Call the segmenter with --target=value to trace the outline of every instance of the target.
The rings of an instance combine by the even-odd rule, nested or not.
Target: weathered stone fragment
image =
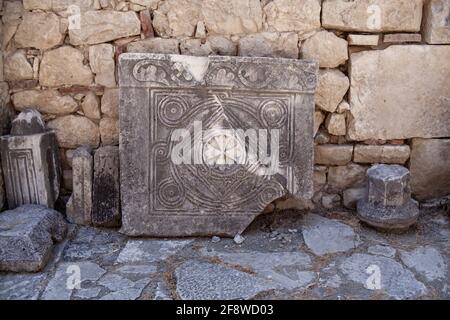
[[[264,12],[267,17],[268,28],[280,32],[285,32],[290,31],[302,33],[306,33],[320,28],[321,23],[320,21],[321,3],[317,0],[275,0],[269,2],[264,8]]]
[[[349,34],[347,38],[348,43],[349,45],[360,46],[377,46],[379,42],[379,35],[369,35],[353,34]]]
[[[95,73],[95,84],[111,88],[116,86],[115,75],[115,71],[114,50],[113,46],[109,44],[98,44],[100,45],[89,46],[89,59],[92,72]]]
[[[30,47],[42,50],[48,50],[63,43],[67,29],[67,25],[61,22],[61,20],[55,13],[33,12],[26,12],[23,17],[22,21],[17,30],[14,40],[18,48],[28,48]]]
[[[238,54],[241,56],[268,57],[276,57],[297,59],[299,55],[298,46],[298,36],[294,33],[284,33],[280,34],[276,33],[266,33],[252,34],[240,38],[238,48]]]
[[[357,1],[341,0],[325,0],[322,4],[322,27],[332,29],[349,31],[372,32],[382,32],[397,31],[416,32],[420,30],[422,15],[422,6],[423,0],[412,0],[408,1],[400,0],[361,0]]]
[[[419,213],[418,204],[415,200],[411,199],[410,178],[410,173],[406,168],[398,165],[375,165],[367,171],[368,181],[368,193],[367,197],[359,201],[357,205],[358,216],[361,220],[370,225],[382,229],[390,230],[401,229],[406,229],[417,222]]]
[[[12,95],[12,101],[16,110],[22,111],[28,108],[32,107],[36,109],[41,113],[59,115],[65,115],[77,111],[78,105],[76,101],[70,96],[63,96],[56,90],[27,90],[23,91],[20,91]]]
[[[99,129],[97,125],[86,117],[71,115],[60,117],[48,122],[48,127],[55,131],[59,146],[65,148],[76,148],[82,145],[89,145],[93,147],[98,147],[100,140]]]
[[[19,114],[12,122],[11,135],[16,136],[23,136],[27,135],[40,134],[46,131],[44,122],[40,113],[33,109],[27,109]]]
[[[65,85],[83,85],[88,86],[92,84],[93,76],[89,67],[83,64],[84,56],[79,50],[69,46],[64,46],[53,50],[45,52],[40,67],[39,81],[42,86],[55,87]]]
[[[134,53],[157,53],[178,54],[179,52],[179,39],[151,38],[143,40],[129,43],[127,46],[127,52]]]
[[[62,13],[62,11],[67,11],[71,5],[76,7],[82,12],[89,10],[93,10],[100,9],[97,1],[93,0],[69,0],[71,1],[65,0],[23,0],[23,5],[26,10],[52,10],[56,12]]]
[[[348,59],[348,44],[346,40],[338,37],[332,32],[325,31],[321,31],[304,41],[301,47],[302,59],[311,59],[319,61],[320,68],[334,68],[345,63]]]
[[[154,36],[154,28],[153,30],[151,15],[149,10],[143,10],[139,12],[139,16],[141,23],[142,32],[145,38],[153,38]]]
[[[68,220],[73,223],[84,225],[90,225],[92,220],[91,218],[92,210],[92,198],[93,176],[94,168],[92,150],[89,146],[83,146],[76,149],[73,153],[72,163],[73,185],[73,191],[66,208],[66,215]]]
[[[28,110],[21,113],[13,123],[12,129],[12,133],[17,135],[1,136],[1,145],[2,163],[9,209],[12,209],[25,204],[40,204],[52,208],[59,194],[61,174],[58,151],[55,136],[53,132],[44,132],[45,128],[44,124],[38,112],[34,110]]]
[[[418,139],[413,139],[410,164],[411,176],[411,186],[413,194],[417,199],[422,200],[437,198],[445,196],[450,194],[450,139]]]
[[[254,218],[271,202],[289,192],[300,198],[311,198],[313,194],[313,94],[315,87],[317,64],[312,62],[287,59],[227,57],[200,57],[150,54],[122,54],[120,62],[120,86],[121,174],[123,223],[122,232],[131,235],[180,236],[197,235],[220,235],[233,236],[243,231]],[[283,164],[274,175],[270,171],[272,160],[265,161],[266,165],[254,162],[253,152],[246,151],[235,133],[242,129],[269,134],[261,139],[269,144],[277,134],[280,138],[279,158]],[[212,157],[214,146],[222,145],[222,138],[237,148],[235,161],[228,156]],[[177,148],[193,142],[196,151],[189,156],[190,148],[186,149],[185,157],[179,163]],[[182,143],[170,133],[186,127],[184,134],[196,133]],[[294,126],[303,130],[295,130],[288,125],[295,115]],[[263,174],[273,176],[269,181]],[[163,142],[172,139],[173,143],[168,144]],[[198,127],[200,121],[203,128]]]
[[[351,162],[353,153],[353,145],[327,145],[315,145],[315,163],[317,164],[339,166],[345,165]]]
[[[366,163],[371,164],[375,163],[396,164],[403,164],[409,159],[410,153],[410,147],[407,145],[356,145],[354,152],[354,162],[361,163]]]
[[[341,71],[332,69],[334,70],[320,70],[317,90],[316,97],[316,103],[319,107],[325,111],[331,112],[335,112],[338,105],[341,102],[349,87],[349,79]]]
[[[450,64],[441,61],[450,61],[450,46],[396,45],[383,50],[367,51],[352,54],[350,60],[351,66],[350,70],[351,86],[350,93],[351,115],[349,123],[349,138],[360,141],[371,139],[402,139],[414,137],[450,137],[450,83],[448,79],[450,75]]]
[[[93,197],[92,222],[95,226],[108,227],[118,227],[121,223],[120,198],[119,169],[119,148],[114,146],[108,146],[97,149],[94,155],[94,174]]]
[[[139,18],[136,13],[131,11],[127,12],[121,12],[109,10],[103,10],[101,11],[89,11],[81,14],[81,23],[80,28],[73,28],[69,30],[70,43],[73,45],[77,45],[96,44],[140,34],[141,27]]]
[[[35,272],[43,269],[51,256],[54,241],[55,243],[63,240],[67,231],[66,223],[60,213],[54,210],[38,205],[26,205],[13,210],[6,211],[0,214],[0,224],[2,227],[0,231],[0,271],[27,272]]]
[[[314,135],[315,137],[317,133],[319,129],[319,128],[325,119],[325,117],[324,113],[319,110],[316,110],[314,113]]]
[[[450,44],[450,0],[430,0],[425,3],[423,34],[423,36],[425,41],[430,44]]]
[[[19,50],[9,55],[5,56],[4,67],[4,79],[7,81],[16,81],[33,79],[33,69],[28,61],[24,50]]]

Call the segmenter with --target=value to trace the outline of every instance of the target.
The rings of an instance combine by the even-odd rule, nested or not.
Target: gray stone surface
[[[380,256],[357,253],[343,260],[339,267],[340,271],[344,273],[347,278],[352,281],[361,284],[367,289],[368,287],[367,283],[368,279],[371,274],[367,271],[370,266],[375,266],[379,268],[381,279],[381,291],[385,293],[389,296],[396,299],[407,299],[416,298],[426,292],[425,286],[415,278],[412,272],[406,269],[399,263],[392,259]]]
[[[304,219],[304,224],[302,228],[302,232],[304,240],[309,249],[316,255],[322,256],[323,255],[347,251],[358,246],[359,242],[358,238],[351,227],[338,221],[322,217],[315,214],[308,214]]]
[[[126,263],[153,262],[160,261],[168,257],[177,253],[193,241],[189,240],[172,240],[168,241],[158,240],[129,240],[124,249],[120,253],[117,259],[116,263]]]
[[[91,216],[92,212],[92,196],[93,178],[94,166],[92,152],[91,148],[88,146],[81,146],[73,152],[72,163],[72,169],[73,181],[72,194],[66,207],[66,215],[68,220],[73,223],[85,225],[91,224],[92,220]]]
[[[396,253],[396,250],[393,248],[387,245],[373,245],[375,246],[371,246],[367,249],[370,254],[379,255],[391,258],[395,257]]]
[[[203,300],[218,299],[227,300],[248,299],[253,298],[256,294],[275,288],[268,282],[258,280],[254,275],[221,265],[200,261],[189,261],[184,263],[176,269],[177,291],[178,296],[184,300]]]
[[[19,272],[23,271],[32,272],[38,271],[45,267],[51,255],[54,242],[62,240],[66,236],[67,227],[62,215],[57,211],[36,205],[26,205],[13,210],[6,211],[0,214],[0,271],[10,271]]]
[[[367,171],[368,181],[368,193],[366,197],[358,201],[357,206],[358,217],[367,224],[378,228],[390,230],[397,229],[406,229],[417,222],[419,211],[418,203],[411,198],[410,177],[409,171],[404,167],[397,165],[375,165]]]
[[[83,287],[83,282],[88,281],[96,281],[106,273],[106,270],[105,270],[95,263],[88,261],[83,262],[71,263],[61,263],[58,267],[53,278],[48,283],[41,297],[44,300],[69,300],[76,289],[72,287],[76,282],[75,278],[70,278],[77,275],[76,268],[79,268],[79,286]]]
[[[45,124],[40,113],[34,109],[28,109],[21,112],[12,122],[11,135],[16,136],[20,136],[38,134],[44,133],[46,131]]]
[[[47,279],[47,275],[43,273],[41,274],[13,274],[12,273],[8,274],[0,275],[0,300],[37,300],[40,294],[45,287]]]
[[[430,246],[422,246],[424,247],[419,247],[411,251],[406,251],[404,250],[400,251],[400,257],[403,263],[409,268],[422,275],[429,281],[439,280],[443,280],[448,279],[447,274],[448,276],[449,268],[440,253],[434,248]]]
[[[5,181],[7,199],[9,208],[12,209],[25,204],[40,204],[52,208],[59,195],[61,172],[58,149],[55,134],[52,132],[43,132],[45,128],[38,112],[34,110],[28,110],[21,113],[18,118],[14,121],[12,132],[21,135],[7,135],[0,138],[3,173]]]
[[[186,56],[132,53],[120,55],[120,112],[122,209],[123,213],[122,232],[131,235],[176,236],[203,235],[220,235],[233,236],[243,231],[258,214],[272,201],[289,192],[296,196],[310,198],[313,192],[313,102],[317,73],[317,64],[309,61],[261,58],[213,57],[194,57]],[[280,139],[279,158],[281,164],[274,172],[251,156],[253,152],[244,151],[242,141],[230,130],[227,135],[223,130],[265,129],[269,146],[278,131]],[[195,150],[195,155],[177,166],[171,157],[182,147]],[[230,143],[236,147],[236,157],[225,157],[225,142]],[[194,132],[195,121],[202,121],[201,135]],[[276,164],[276,154],[274,148],[268,163]],[[181,136],[172,135],[176,128],[185,130]],[[218,157],[211,156],[217,140]],[[181,144],[180,138],[190,135],[185,144]]]
[[[241,268],[251,270],[253,274],[268,282],[272,282],[275,287],[279,289],[286,289],[290,290],[304,287],[315,280],[315,273],[311,271],[312,267],[312,262],[310,257],[306,254],[302,252],[274,252],[270,253],[262,252],[243,251],[234,253],[218,252],[207,252],[206,255],[218,258],[227,265],[236,266],[240,266]]]
[[[115,227],[120,226],[121,221],[120,200],[119,164],[119,148],[114,146],[108,146],[97,149],[94,155],[94,174],[92,218],[92,222],[95,226],[108,227]]]

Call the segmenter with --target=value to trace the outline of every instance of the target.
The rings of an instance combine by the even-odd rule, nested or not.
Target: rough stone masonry
[[[56,131],[64,172],[64,188],[70,193],[72,186],[72,156],[75,149],[82,145],[97,147],[119,144],[119,101],[117,69],[119,54],[126,52],[158,53],[203,56],[211,55],[304,58],[318,60],[320,67],[314,117],[315,146],[314,189],[313,202],[317,205],[334,206],[343,203],[354,204],[357,199],[349,199],[349,195],[362,195],[356,191],[364,185],[366,168],[375,163],[401,164],[411,169],[412,196],[422,201],[449,195],[450,167],[449,147],[450,135],[450,63],[450,0],[358,0],[246,0],[94,0],[74,1],[0,0],[0,47],[0,120],[3,133],[8,135],[11,116],[31,106],[43,114],[48,127]]]

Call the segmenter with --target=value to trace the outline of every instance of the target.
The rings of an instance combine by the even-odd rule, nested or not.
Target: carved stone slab
[[[287,194],[305,198],[312,198],[313,150],[313,110],[318,66],[315,62],[286,59],[221,57],[198,57],[152,54],[129,54],[120,55],[120,143],[122,232],[131,235],[169,236],[218,235],[232,236],[243,231],[270,202]]]
[[[39,204],[52,208],[59,195],[61,171],[59,161],[59,156],[56,139],[54,132],[46,132],[38,134],[15,136],[5,136],[1,137],[1,148],[2,164],[5,182],[8,205],[10,209],[26,204]]]

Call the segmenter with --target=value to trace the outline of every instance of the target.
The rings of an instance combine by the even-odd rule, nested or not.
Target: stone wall
[[[17,112],[33,105],[45,116],[48,126],[56,131],[64,166],[65,187],[71,189],[71,155],[77,146],[87,144],[95,147],[119,144],[117,70],[118,56],[124,52],[145,52],[196,55],[229,55],[316,59],[320,62],[319,86],[316,96],[315,127],[315,201],[329,208],[342,202],[351,207],[360,195],[366,169],[373,163],[394,163],[409,166],[412,171],[414,193],[421,201],[450,194],[450,0],[366,0],[211,0],[0,0],[1,15],[0,96],[2,129],[6,131],[11,107]]]

